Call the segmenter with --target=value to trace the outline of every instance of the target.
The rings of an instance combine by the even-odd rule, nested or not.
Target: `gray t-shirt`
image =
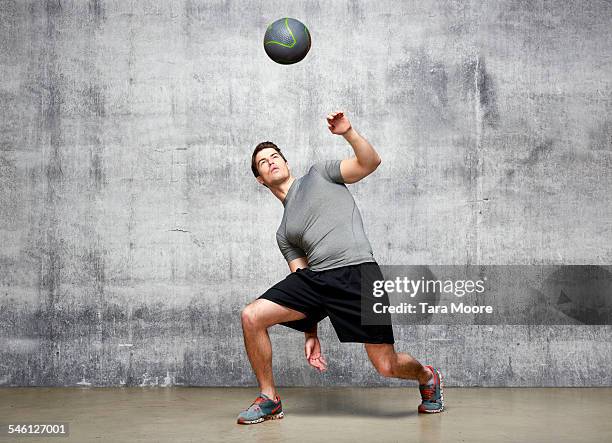
[[[375,261],[370,243],[365,234],[360,212],[351,194],[344,183],[340,171],[341,159],[318,163],[312,166],[306,175],[294,180],[283,202],[284,212],[282,220],[276,234],[277,243],[283,255],[288,262],[300,257],[307,257],[310,270],[317,271]]]

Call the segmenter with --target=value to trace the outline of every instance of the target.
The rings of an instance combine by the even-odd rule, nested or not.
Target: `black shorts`
[[[340,342],[377,343],[394,343],[393,331],[390,318],[384,325],[363,325],[361,319],[361,293],[362,275],[365,283],[371,279],[384,280],[377,262],[368,262],[363,264],[352,265],[321,271],[313,271],[307,268],[298,270],[290,274],[283,280],[277,283],[257,299],[266,299],[281,305],[306,314],[306,319],[284,322],[280,324],[302,332],[307,331],[328,315]],[[384,299],[379,300],[389,302],[385,293]]]

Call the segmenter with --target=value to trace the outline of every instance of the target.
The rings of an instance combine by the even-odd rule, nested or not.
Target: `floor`
[[[257,393],[255,388],[31,388],[0,388],[0,423],[3,427],[0,441],[62,442],[124,442],[128,441],[157,442],[300,442],[326,441],[339,442],[462,442],[511,442],[612,441],[612,388],[445,388],[446,413],[425,416],[415,413],[419,399],[417,388],[279,388],[285,414],[285,419],[247,426],[235,424],[235,417],[240,410],[249,406]],[[7,437],[7,423],[60,422],[68,423],[70,436],[66,437]]]

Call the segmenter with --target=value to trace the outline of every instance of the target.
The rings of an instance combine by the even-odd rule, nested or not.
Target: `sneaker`
[[[262,422],[266,420],[278,419],[282,419],[284,415],[282,409],[282,405],[279,395],[276,396],[274,401],[261,392],[248,409],[242,411],[239,415],[237,421],[238,424],[254,424]]]
[[[425,366],[432,371],[434,379],[433,380],[433,384],[423,385],[419,385],[419,389],[422,398],[422,402],[418,408],[418,413],[438,413],[444,411],[444,406],[442,386],[442,377],[438,370],[430,366]]]

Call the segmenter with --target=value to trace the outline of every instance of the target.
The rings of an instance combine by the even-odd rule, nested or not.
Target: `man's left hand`
[[[342,112],[338,111],[327,115],[327,125],[329,130],[334,134],[339,135],[343,135],[351,129],[351,124],[347,117]]]

